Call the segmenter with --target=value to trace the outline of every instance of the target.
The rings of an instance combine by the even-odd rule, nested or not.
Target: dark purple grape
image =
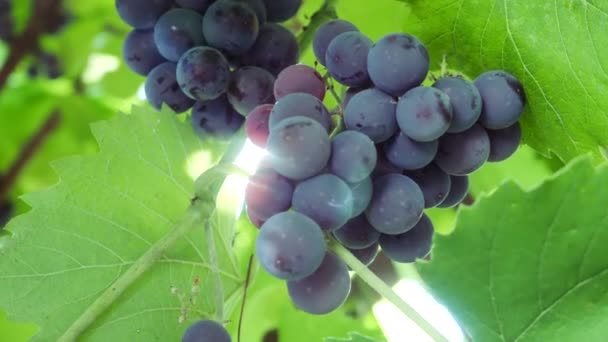
[[[382,176],[395,173],[402,173],[404,169],[398,167],[387,159],[385,156],[386,154],[386,146],[377,145],[378,152],[378,156],[376,166],[372,174],[371,179],[375,179]]]
[[[353,197],[353,208],[352,217],[358,216],[363,213],[371,201],[373,190],[372,179],[369,177],[358,183],[348,183]]]
[[[376,148],[373,141],[365,134],[355,131],[343,131],[335,136],[332,140],[332,152],[329,164],[331,172],[349,183],[358,183],[370,176],[375,167],[377,158]]]
[[[277,214],[268,219],[260,229],[256,242],[256,254],[262,268],[275,277],[286,280],[294,280],[301,279],[310,275],[317,270],[323,261],[326,250],[326,245],[323,233],[317,224],[305,215],[291,211]]]
[[[271,104],[275,102],[273,94],[273,88],[275,80],[274,76],[267,71],[261,68],[253,66],[241,67],[233,73],[227,91],[228,99],[236,111],[245,117],[256,107],[263,104]]]
[[[335,37],[342,33],[354,31],[358,31],[358,29],[351,23],[347,21],[339,19],[333,19],[319,26],[314,35],[313,42],[313,50],[317,60],[321,65],[326,65],[325,57],[328,46]]]
[[[480,93],[482,101],[482,110],[479,122],[486,128],[491,129],[502,129],[513,125],[518,121],[523,111],[526,101],[526,97],[523,86],[519,80],[507,72],[494,70],[486,72],[482,74],[475,79],[474,83]]]
[[[127,36],[124,42],[122,51],[124,60],[127,66],[134,72],[143,76],[146,76],[152,69],[165,61],[165,60],[160,54],[154,42],[153,30],[132,30]]]
[[[344,246],[350,249],[362,249],[370,246],[377,242],[380,235],[380,233],[371,226],[363,214],[353,218],[337,230],[332,233],[338,241]]]
[[[266,23],[260,27],[258,37],[256,41],[249,51],[242,58],[242,64],[257,66],[267,70],[274,75],[278,75],[285,68],[298,62],[299,54],[299,47],[295,36],[287,29],[280,25],[272,23]]]
[[[450,175],[450,190],[445,199],[437,206],[440,208],[448,208],[453,207],[461,203],[468,193],[469,187],[469,181],[468,176],[456,176]]]
[[[429,58],[427,50],[421,42],[413,36],[402,33],[394,33],[385,36],[375,43],[370,50],[367,61],[369,75],[371,79],[376,87],[393,96],[397,97],[402,95],[411,89],[421,84],[424,80],[429,69]]]
[[[180,58],[177,68],[177,78],[179,85],[184,93],[190,97],[197,100],[202,101],[214,99],[220,96],[226,91],[230,78],[230,67],[228,62],[221,52],[211,47],[196,47],[189,50]]]
[[[423,212],[424,206],[424,198],[422,192],[417,184],[411,178],[398,174],[390,174],[376,179],[373,184],[374,189],[372,199],[365,213],[368,221],[375,229],[384,234],[400,234],[409,230],[418,222]]]
[[[195,10],[203,15],[207,9],[215,0],[175,0],[175,2],[179,7],[191,9]]]
[[[226,329],[222,325],[215,321],[209,320],[201,320],[196,322],[189,326],[182,337],[182,342],[231,342],[231,338]]]
[[[347,129],[361,132],[367,135],[370,139],[376,143],[382,142],[388,140],[398,129],[395,115],[396,111],[396,101],[390,96],[374,88],[370,88],[362,91],[354,95],[350,100],[344,112],[344,122]]]
[[[329,313],[337,309],[344,303],[350,292],[351,285],[351,281],[346,264],[341,259],[331,252],[327,252],[321,264],[315,272],[305,278],[298,280],[292,280],[287,282],[288,293],[295,306],[304,311],[311,314],[320,315]]]
[[[362,263],[366,266],[369,266],[375,259],[379,252],[379,246],[378,242],[374,242],[371,246],[361,249],[349,249],[350,252]]]
[[[200,101],[195,104],[192,110],[191,122],[195,131],[201,138],[205,139],[210,137],[218,139],[227,139],[232,137],[242,126],[245,119],[232,108],[225,95],[223,95],[215,99],[206,101]]]
[[[295,180],[302,180],[318,174],[325,168],[329,159],[331,150],[331,144],[326,129],[316,121],[307,117],[297,116],[282,120],[276,126],[271,129],[267,145],[270,163],[275,170],[286,177]]]
[[[410,90],[399,98],[396,111],[396,116],[398,124],[402,132],[415,141],[423,142],[427,142],[436,140],[446,132],[450,126],[452,119],[452,108],[450,102],[449,97],[439,89],[428,87],[417,87]]]
[[[436,81],[433,86],[448,95],[452,108],[453,116],[451,124],[447,133],[457,133],[465,131],[474,125],[480,117],[482,106],[481,97],[478,90],[473,83],[460,77],[444,77]]]
[[[351,87],[362,87],[370,81],[367,69],[367,58],[368,52],[373,43],[367,36],[357,31],[351,31],[342,33],[335,37],[328,46],[325,59],[327,68],[333,78],[341,84]]]
[[[149,103],[159,111],[163,103],[169,106],[174,112],[179,113],[185,112],[193,106],[195,102],[184,94],[180,88],[176,79],[176,63],[166,62],[157,66],[153,69],[149,73],[144,86],[146,96]]]
[[[201,28],[203,16],[194,10],[180,8],[176,8],[167,12],[160,17],[154,27],[154,41],[161,55],[169,61],[177,62],[185,52],[194,47],[204,45],[205,41]]]
[[[283,97],[276,102],[269,118],[269,127],[272,128],[277,126],[280,122],[289,117],[302,116],[310,118],[316,121],[324,127],[327,132],[330,132],[331,128],[331,118],[329,112],[321,101],[314,96],[307,93],[293,93]]]
[[[282,22],[288,20],[296,14],[302,3],[302,0],[264,0],[267,12],[267,20],[273,22]]]
[[[382,234],[379,239],[379,244],[383,251],[391,260],[402,263],[411,263],[428,255],[431,249],[434,230],[431,220],[424,214],[418,223],[411,229],[402,234],[392,235]]]
[[[296,64],[288,67],[281,71],[277,77],[274,87],[274,95],[277,100],[289,94],[296,93],[307,93],[316,97],[321,101],[324,99],[326,91],[326,84],[322,77],[315,69],[303,64]]]
[[[290,180],[282,176],[272,169],[266,168],[262,168],[257,170],[255,174],[251,176],[245,191],[245,202],[248,208],[254,212],[260,219],[265,221],[272,216],[281,212],[288,210],[291,206],[294,187]]]
[[[245,122],[246,132],[249,139],[256,145],[265,149],[269,135],[269,117],[274,105],[269,104],[265,104],[255,107],[247,116]]]
[[[436,155],[439,145],[438,141],[422,142],[418,142],[411,139],[402,132],[399,132],[384,145],[384,150],[387,160],[395,166],[401,169],[409,170],[413,170],[421,168],[432,162]]]
[[[138,29],[144,29],[153,28],[158,18],[164,13],[170,9],[173,4],[173,0],[117,0],[115,1],[117,11],[122,20],[131,26]]]
[[[358,93],[369,88],[357,88],[349,87],[344,93],[341,104],[342,108],[345,109],[353,96]]]
[[[518,122],[511,126],[500,130],[487,130],[490,141],[490,151],[488,161],[493,162],[497,162],[505,160],[515,153],[521,141],[522,134],[519,122]]]
[[[329,174],[322,174],[303,181],[298,184],[293,192],[292,205],[292,209],[303,214],[312,219],[325,231],[332,231],[344,225],[352,216],[353,200],[352,194],[348,184],[336,176]]]
[[[253,9],[245,3],[231,0],[218,0],[211,5],[204,14],[203,25],[203,34],[209,45],[226,52],[231,55],[240,55],[246,52],[252,47],[255,42],[259,32],[259,24],[257,16]]]
[[[486,130],[478,124],[461,133],[447,134],[442,137],[439,142],[439,147],[435,161],[442,170],[451,175],[467,175],[479,169],[488,159],[490,151],[490,141]]]
[[[450,190],[450,176],[434,164],[431,164],[419,170],[407,171],[404,174],[415,181],[422,191],[425,203],[425,208],[430,208],[435,207],[445,200]]]

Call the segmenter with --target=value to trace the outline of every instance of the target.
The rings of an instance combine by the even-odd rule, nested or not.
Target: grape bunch
[[[133,28],[123,44],[123,57],[128,67],[136,73],[146,77],[145,91],[148,102],[159,111],[163,103],[179,114],[191,110],[191,122],[194,129],[201,137],[229,138],[242,127],[246,115],[256,106],[275,102],[272,90],[276,75],[287,66],[297,63],[299,56],[299,48],[295,36],[280,23],[294,16],[301,5],[302,0],[116,0],[116,8],[122,19]]]
[[[351,284],[347,264],[330,250],[331,244],[341,244],[365,265],[370,265],[380,250],[395,262],[410,263],[429,255],[435,228],[423,209],[432,207],[449,208],[458,205],[467,195],[469,183],[468,176],[486,163],[504,160],[515,152],[521,140],[519,120],[526,102],[523,87],[515,77],[503,71],[487,71],[471,82],[462,76],[446,75],[429,77],[429,56],[425,47],[416,37],[403,33],[389,34],[374,42],[347,21],[336,19],[321,25],[314,34],[313,49],[318,62],[325,67],[328,76],[324,77],[311,66],[291,65],[279,73],[274,84],[275,104],[263,104],[253,109],[246,119],[247,135],[254,143],[265,148],[268,154],[249,181],[246,191],[247,212],[250,219],[260,229],[256,243],[256,254],[262,267],[273,276],[286,281],[289,295],[298,308],[312,314],[326,314],[338,308],[348,296]],[[337,118],[322,103],[334,80],[347,87],[337,112],[340,125],[331,124]]]

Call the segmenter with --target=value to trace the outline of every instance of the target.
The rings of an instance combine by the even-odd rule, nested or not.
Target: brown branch
[[[0,199],[5,198],[29,160],[34,156],[49,135],[58,125],[61,118],[59,112],[54,111],[47,119],[44,123],[23,147],[17,158],[9,169],[0,179]]]
[[[38,42],[39,38],[47,29],[49,24],[60,12],[61,0],[41,0],[35,2],[36,5],[30,18],[28,24],[23,33],[16,37],[11,41],[9,54],[0,72],[0,90],[3,89],[9,77],[19,64],[21,60],[38,47]]]

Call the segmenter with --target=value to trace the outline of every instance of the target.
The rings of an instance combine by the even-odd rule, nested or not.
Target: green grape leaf
[[[203,143],[192,131],[190,126],[168,111],[160,113],[144,108],[135,108],[131,115],[122,114],[109,121],[93,124],[93,132],[101,150],[97,155],[73,157],[52,164],[60,179],[59,183],[48,190],[24,196],[24,201],[32,207],[31,211],[14,219],[6,228],[11,234],[0,239],[0,309],[5,310],[12,321],[36,323],[41,329],[31,341],[55,341],[122,275],[159,240],[168,235],[189,207],[194,196],[194,179],[203,171],[211,167],[216,157],[213,152],[220,147]],[[139,277],[104,313],[97,317],[82,337],[87,341],[177,341],[186,327],[177,320],[185,314],[187,322],[212,315],[214,308],[211,272],[202,221],[199,229],[195,228],[176,242],[148,272]],[[214,228],[219,270],[226,300],[226,310],[233,309],[241,293],[244,276],[237,252],[233,248],[233,226],[216,224]],[[234,211],[218,215],[234,215]],[[197,291],[196,278],[201,282]],[[215,222],[233,222],[219,219]],[[200,213],[204,217],[211,213]]]
[[[605,206],[599,204],[608,201],[608,166],[594,168],[589,156],[574,161],[540,186],[529,191],[524,191],[513,183],[506,183],[488,197],[482,197],[472,207],[461,209],[456,230],[449,237],[437,236],[430,263],[419,264],[421,275],[436,296],[453,314],[474,341],[604,341],[608,332],[608,297],[605,290],[608,286],[608,254],[604,251],[608,240],[608,217]]]
[[[591,152],[596,160],[604,160],[597,145],[608,146],[608,99],[605,95],[608,91],[608,46],[605,39],[605,33],[608,29],[608,3],[597,1],[560,0],[548,1],[418,0],[409,0],[410,14],[403,23],[403,30],[416,36],[428,46],[433,68],[439,68],[444,56],[449,69],[461,71],[472,77],[491,69],[504,69],[518,77],[524,85],[529,103],[522,118],[524,141],[535,149],[546,155],[552,152],[567,162],[579,155]]]
[[[352,332],[354,333],[350,333],[348,338],[339,338],[331,337],[325,338],[325,342],[377,342],[375,340],[357,333]]]

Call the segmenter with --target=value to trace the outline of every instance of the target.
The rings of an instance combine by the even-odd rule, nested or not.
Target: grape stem
[[[381,279],[371,271],[362,263],[349,251],[341,245],[337,243],[332,248],[335,253],[339,255],[352,270],[375,291],[394,305],[410,319],[415,323],[436,342],[449,342],[449,340],[398,295]]]
[[[147,271],[160,260],[167,250],[196,227],[200,227],[201,222],[203,222],[208,214],[207,207],[203,201],[199,200],[195,200],[189,208],[183,218],[177,223],[173,229],[157,242],[145,253],[123,274],[90,305],[74,322],[58,340],[58,342],[69,342],[76,341],[80,335],[84,333],[89,326],[100,316],[134,283]]]
[[[209,260],[213,281],[215,304],[215,314],[217,322],[224,323],[224,295],[223,290],[217,257],[215,242],[212,226],[208,218],[205,222],[205,228],[204,228],[209,256]]]

